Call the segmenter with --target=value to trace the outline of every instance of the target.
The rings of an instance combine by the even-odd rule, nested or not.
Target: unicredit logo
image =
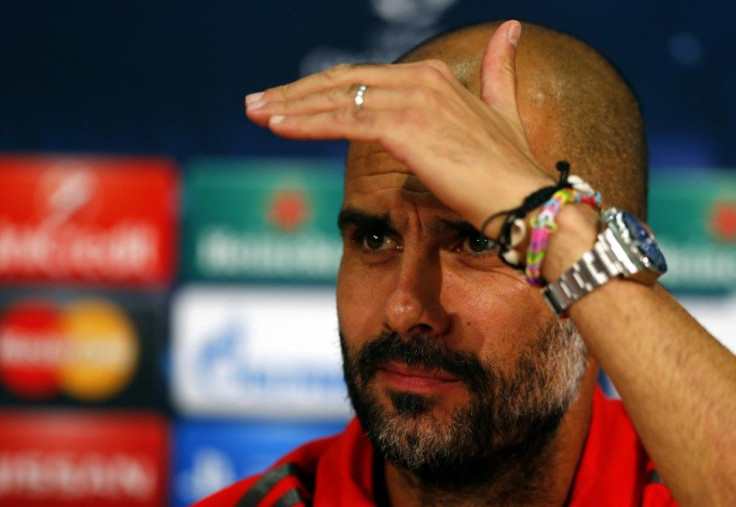
[[[108,230],[70,225],[51,228],[29,226],[18,227],[6,222],[0,222],[0,274],[16,274],[20,276],[39,275],[43,277],[56,278],[76,277],[86,279],[112,278],[117,279],[145,279],[151,271],[158,249],[158,237],[155,229],[144,223],[121,224]]]
[[[22,159],[4,159],[0,157],[0,231],[0,279],[19,281],[62,281],[109,282],[126,284],[157,283],[168,280],[173,274],[173,263],[176,210],[175,196],[176,176],[168,165],[111,159],[85,159],[78,161]]]

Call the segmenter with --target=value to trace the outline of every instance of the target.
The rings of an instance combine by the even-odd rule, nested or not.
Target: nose
[[[391,332],[395,332],[401,336],[407,338],[419,333],[431,336],[437,336],[445,333],[450,329],[451,319],[440,299],[443,282],[442,268],[438,254],[430,255],[426,253],[405,250],[394,273],[394,284],[384,306],[384,325]]]

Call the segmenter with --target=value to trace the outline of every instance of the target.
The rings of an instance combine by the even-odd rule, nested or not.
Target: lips
[[[375,380],[384,388],[398,392],[411,392],[418,391],[430,393],[436,391],[453,389],[457,386],[462,386],[464,390],[474,393],[481,393],[489,384],[490,380],[482,363],[473,353],[454,350],[441,339],[419,335],[403,338],[396,333],[383,333],[361,347],[355,358],[355,367],[359,378],[366,384]]]
[[[390,388],[401,391],[426,392],[431,392],[454,387],[455,386],[461,384],[461,380],[457,377],[450,374],[442,370],[430,370],[408,366],[408,365],[396,362],[390,362],[385,365],[378,368],[377,374],[381,380],[387,383]]]

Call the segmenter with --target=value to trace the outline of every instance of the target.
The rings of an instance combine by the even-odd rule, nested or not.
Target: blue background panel
[[[307,441],[341,432],[346,423],[342,421],[314,424],[265,421],[226,421],[180,420],[175,424],[174,435],[172,474],[172,505],[176,507],[185,506],[240,479],[262,472],[285,454]]]
[[[617,2],[441,0],[343,0],[217,1],[100,1],[6,0],[0,8],[0,119],[0,150],[164,153],[182,161],[197,155],[342,155],[342,143],[295,143],[281,140],[244,119],[242,96],[340,62],[390,61],[424,38],[450,28],[490,19],[518,18],[563,30],[593,45],[616,64],[640,94],[650,134],[653,167],[736,167],[736,67],[734,63],[736,6],[735,2],[680,0],[622,0]]]

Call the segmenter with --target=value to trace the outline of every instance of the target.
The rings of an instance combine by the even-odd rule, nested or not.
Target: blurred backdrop
[[[648,126],[652,173],[649,221],[663,245],[671,270],[662,281],[725,344],[736,351],[736,6],[728,2],[663,1],[575,2],[452,0],[257,1],[67,2],[6,0],[0,7],[0,400],[0,505],[186,505],[235,479],[260,470],[301,441],[340,430],[349,416],[340,368],[333,284],[341,246],[334,220],[340,203],[344,142],[287,142],[249,123],[243,115],[243,95],[343,62],[387,62],[434,33],[479,21],[514,17],[565,31],[593,45],[617,65],[639,94]]]

